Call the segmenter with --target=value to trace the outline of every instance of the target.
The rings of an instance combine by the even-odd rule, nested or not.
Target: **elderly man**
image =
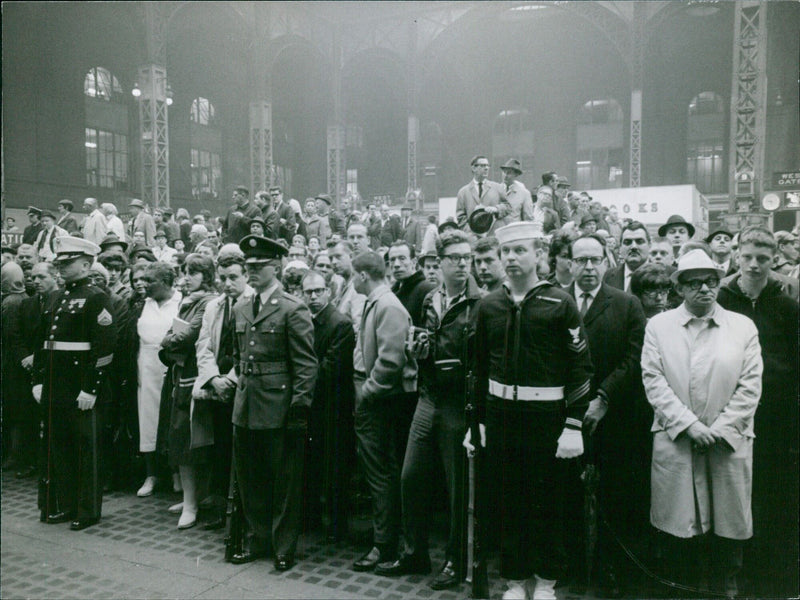
[[[489,160],[484,156],[478,155],[472,158],[470,164],[473,175],[473,180],[459,190],[457,197],[456,210],[456,218],[460,228],[469,232],[471,231],[468,222],[470,216],[476,208],[480,207],[493,214],[495,219],[491,231],[503,224],[503,219],[511,213],[511,207],[508,202],[503,186],[488,179],[490,167]]]
[[[100,205],[100,210],[106,219],[106,225],[108,235],[114,234],[119,240],[126,240],[125,229],[125,225],[119,217],[117,207],[111,203],[104,203]]]
[[[135,232],[142,232],[144,235],[144,246],[151,247],[155,245],[155,238],[156,226],[153,217],[145,211],[144,203],[138,199],[134,199],[129,202],[129,207],[132,217],[128,230],[129,238],[133,241]]]
[[[88,214],[82,225],[82,233],[84,238],[98,245],[105,237],[108,232],[107,219],[98,207],[97,199],[93,198],[86,198],[83,203],[83,208]]]
[[[738,594],[736,575],[741,567],[743,542],[753,535],[751,505],[754,416],[761,394],[763,364],[756,326],[749,318],[722,308],[716,301],[722,271],[718,269],[706,252],[698,249],[681,256],[671,278],[684,302],[679,307],[652,317],[647,324],[641,362],[643,381],[648,400],[654,410],[651,482],[652,486],[650,519],[653,526],[661,532],[670,579],[696,587],[713,558],[714,578],[710,584],[732,598]]]
[[[511,158],[501,167],[506,196],[511,209],[505,220],[506,224],[519,221],[529,221],[533,220],[533,203],[531,194],[522,182],[518,181],[518,177],[522,175],[523,171],[519,160]]]

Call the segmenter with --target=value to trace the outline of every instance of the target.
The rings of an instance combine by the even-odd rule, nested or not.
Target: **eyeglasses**
[[[489,168],[491,164],[487,163],[477,163],[475,166],[479,168]]]
[[[324,294],[329,288],[324,287],[322,288],[318,288],[303,290],[303,294],[308,297],[320,296]]]
[[[581,257],[573,258],[572,261],[582,267],[586,267],[590,263],[594,266],[600,265],[604,259],[604,257],[596,256],[591,257]]]
[[[634,243],[638,245],[643,245],[647,243],[647,240],[644,238],[627,238],[629,239],[624,239],[622,240],[622,244],[626,246],[630,246],[634,244]]]
[[[716,277],[710,277],[702,279],[693,279],[679,282],[684,286],[688,288],[693,291],[697,291],[701,289],[705,285],[710,289],[715,289],[720,285],[720,280]]]
[[[653,289],[651,290],[647,290],[642,292],[642,296],[652,300],[654,300],[660,297],[668,297],[670,289]]]
[[[448,261],[453,264],[456,264],[463,261],[463,262],[468,263],[472,260],[472,254],[447,254],[442,256],[442,259]]]

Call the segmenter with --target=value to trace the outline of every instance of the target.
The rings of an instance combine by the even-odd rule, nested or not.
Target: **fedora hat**
[[[714,271],[721,280],[725,275],[725,271],[717,266],[705,250],[699,249],[695,249],[689,251],[678,259],[677,267],[670,276],[673,283],[678,284],[680,275],[688,271],[701,270],[710,271]]]
[[[488,232],[494,222],[495,217],[494,214],[487,211],[484,208],[480,207],[473,210],[468,219],[469,228],[476,234],[482,234]]]
[[[681,215],[673,215],[668,218],[667,222],[658,229],[659,236],[664,237],[668,229],[672,226],[679,225],[684,226],[687,228],[690,238],[694,236],[695,228],[692,224],[687,222]]]
[[[501,166],[501,170],[511,170],[515,171],[519,175],[523,174],[523,170],[521,169],[521,165],[520,161],[514,158],[510,158]]]

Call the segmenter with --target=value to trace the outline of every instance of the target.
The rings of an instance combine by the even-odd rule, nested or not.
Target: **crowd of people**
[[[60,200],[57,215],[31,206],[21,245],[2,248],[2,349],[3,468],[22,478],[37,476],[41,521],[81,530],[100,521],[103,491],[133,488],[144,499],[161,486],[183,495],[171,508],[178,528],[241,529],[228,560],[240,564],[270,557],[280,572],[293,568],[300,535],[317,531],[328,544],[347,542],[355,484],[364,487],[371,501],[372,545],[351,567],[385,576],[432,573],[429,538],[433,500],[443,492],[448,516],[445,560],[429,582],[433,589],[453,588],[469,574],[465,513],[473,510],[483,547],[498,552],[505,599],[554,598],[556,582],[593,586],[600,597],[620,597],[640,584],[644,571],[673,586],[667,594],[738,596],[742,575],[758,596],[797,594],[798,443],[798,234],[752,226],[736,232],[717,228],[702,240],[682,215],[671,216],[656,232],[601,205],[553,171],[532,194],[518,179],[523,170],[514,158],[502,165],[503,183],[488,180],[489,160],[478,155],[470,163],[473,179],[459,191],[455,218],[439,223],[406,203],[397,213],[372,203],[362,212],[350,196],[337,205],[327,194],[287,202],[279,186],[254,194],[238,186],[224,216],[129,202],[127,223],[114,205],[87,198],[81,223],[70,200]],[[476,461],[474,504],[467,493],[468,456]],[[468,428],[467,407],[478,425]]]

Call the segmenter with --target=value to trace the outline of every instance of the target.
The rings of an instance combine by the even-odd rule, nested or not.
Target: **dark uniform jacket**
[[[332,402],[336,400],[353,408],[353,352],[355,345],[355,336],[351,320],[334,308],[333,304],[329,304],[313,318],[314,328],[314,349],[319,365],[314,397],[314,408],[322,408],[326,402]]]
[[[442,298],[446,293],[443,285],[425,295],[423,306],[423,316],[421,326],[429,331],[429,349],[427,357],[419,361],[420,385],[421,389],[434,399],[434,403],[445,402],[463,407],[465,399],[467,370],[471,363],[471,356],[474,351],[474,338],[477,313],[475,306],[479,299],[485,294],[478,286],[474,279],[470,275],[464,294],[442,312]]]
[[[55,292],[52,303],[45,304],[41,317],[41,326],[44,333],[43,348],[35,353],[33,380],[34,385],[43,384],[42,405],[51,402],[56,405],[67,406],[75,404],[80,391],[97,396],[101,390],[113,359],[116,342],[116,331],[110,299],[102,290],[89,284],[88,278],[66,284],[65,289]]]
[[[490,378],[500,384],[539,387],[563,387],[567,418],[581,421],[588,405],[593,370],[585,333],[576,304],[571,296],[546,281],[539,281],[528,293],[519,306],[515,304],[505,283],[500,289],[485,296],[477,305],[474,370],[476,381],[475,401],[479,420],[485,423],[485,410]],[[524,402],[542,410],[558,410],[561,402]]]
[[[421,271],[417,271],[402,281],[395,281],[391,289],[406,309],[411,316],[412,322],[415,326],[421,326],[423,315],[423,302],[426,295],[436,287],[435,283],[428,282]]]
[[[285,426],[289,407],[309,408],[312,403],[317,373],[317,362],[313,348],[314,334],[310,311],[298,298],[286,293],[279,284],[261,308],[257,316],[253,318],[253,297],[247,297],[234,306],[236,324],[234,359],[237,365],[238,384],[235,395],[232,420],[234,425],[253,430],[277,429]]]
[[[41,222],[35,225],[31,224],[25,227],[23,231],[22,244],[34,244],[39,234],[44,228],[43,224]]]

